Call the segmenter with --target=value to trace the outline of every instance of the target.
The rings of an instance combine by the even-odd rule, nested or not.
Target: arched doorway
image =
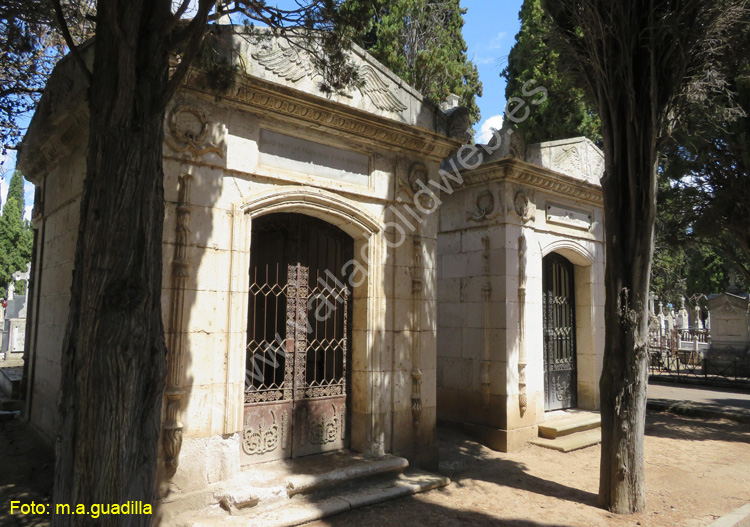
[[[574,267],[572,263],[560,254],[551,253],[543,258],[543,300],[545,411],[577,407],[577,369]]]
[[[338,228],[314,217],[290,213],[273,213],[254,219],[252,223],[249,282],[247,339],[242,451],[244,464],[309,455],[348,447],[349,439],[347,416],[350,354],[352,300],[344,265],[353,258],[353,239]]]

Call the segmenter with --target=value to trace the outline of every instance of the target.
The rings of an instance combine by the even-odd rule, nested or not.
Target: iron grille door
[[[294,214],[274,214],[254,221],[251,249],[247,359],[243,442],[244,464],[306,455],[348,447],[347,418],[347,357],[349,353],[351,308],[348,285],[342,270],[353,254],[353,241],[342,231],[319,220]]]
[[[553,253],[543,259],[543,297],[544,333],[545,393],[545,410],[551,410],[577,407],[576,337],[575,328],[574,270],[572,263],[560,255]]]

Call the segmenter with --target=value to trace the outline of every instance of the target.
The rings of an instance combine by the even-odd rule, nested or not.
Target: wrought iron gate
[[[574,268],[572,263],[559,254],[551,253],[543,259],[543,308],[544,318],[545,410],[551,410],[577,407],[576,334],[574,286]]]
[[[273,214],[254,221],[252,236],[248,320],[248,334],[243,443],[243,459],[246,464],[307,455],[348,447],[347,416],[347,367],[350,337],[350,294],[342,268],[352,257],[354,243],[343,231],[314,218],[292,214]]]

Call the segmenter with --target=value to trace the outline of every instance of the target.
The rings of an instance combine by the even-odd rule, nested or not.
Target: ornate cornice
[[[275,118],[292,122],[297,125],[304,123],[308,128],[323,129],[334,134],[347,136],[355,140],[377,145],[384,145],[409,154],[415,154],[437,161],[441,161],[457,150],[463,144],[461,142],[425,129],[388,119],[354,108],[320,98],[288,87],[270,83],[250,76],[245,76],[236,92],[232,94],[216,94],[188,82],[188,89],[236,105],[249,112],[267,116],[271,113]]]
[[[485,164],[474,170],[461,172],[466,187],[478,185],[492,181],[511,181],[530,187],[572,198],[576,200],[603,207],[603,196],[601,187],[575,178],[512,158],[507,158]]]

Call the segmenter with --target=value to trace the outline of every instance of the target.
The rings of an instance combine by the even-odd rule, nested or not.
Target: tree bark
[[[94,64],[89,96],[90,110],[87,168],[82,197],[68,325],[63,347],[60,404],[61,427],[58,439],[53,504],[85,505],[88,512],[92,504],[121,504],[132,500],[152,505],[158,457],[158,443],[166,354],[161,309],[162,232],[164,216],[162,150],[164,113],[163,100],[168,82],[169,60],[168,40],[161,30],[171,18],[169,0],[99,0]],[[53,525],[151,525],[151,515],[103,515],[96,519],[86,515],[57,515],[53,508]]]
[[[623,96],[604,104],[600,111],[605,147],[605,175],[602,181],[604,200],[606,268],[605,275],[605,343],[603,369],[600,380],[602,437],[599,498],[602,506],[614,512],[625,514],[645,510],[644,438],[648,374],[648,299],[651,265],[654,248],[654,232],[657,188],[656,133],[647,104],[639,112],[630,106],[628,98]]]

